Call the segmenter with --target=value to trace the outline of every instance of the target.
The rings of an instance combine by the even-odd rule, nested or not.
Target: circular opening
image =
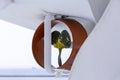
[[[53,30],[57,29],[55,28],[55,24],[56,26],[58,22],[56,24],[56,21],[59,21],[65,24],[61,26],[63,26],[67,25],[69,27],[63,27],[66,28],[70,28],[68,29],[67,29],[70,35],[72,35],[71,39],[72,41],[72,49],[70,51],[70,55],[67,56],[70,57],[66,60],[65,60],[64,64],[57,68],[63,69],[70,70],[75,57],[76,57],[76,55],[81,46],[87,37],[87,33],[86,31],[80,23],[72,19],[56,19],[58,20],[53,20],[52,23],[52,29],[53,27],[52,31]],[[32,47],[33,55],[35,59],[40,66],[44,68],[44,21],[36,30],[34,35],[32,43]],[[62,32],[61,28],[60,29]],[[57,67],[56,64],[55,66]],[[59,25],[61,25],[60,23]]]

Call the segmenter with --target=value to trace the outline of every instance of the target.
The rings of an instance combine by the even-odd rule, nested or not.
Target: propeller
[[[60,32],[55,30],[55,31],[52,32],[52,45],[59,50],[58,61],[58,65],[61,66],[62,64],[61,55],[63,47],[64,48],[69,48],[71,45],[71,39],[69,33],[68,34],[67,30],[63,30],[60,34]]]

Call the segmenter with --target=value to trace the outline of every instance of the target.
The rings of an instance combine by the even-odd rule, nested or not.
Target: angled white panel
[[[44,13],[42,13],[41,7],[36,4],[31,4],[27,3],[29,4],[19,3],[14,3],[8,6],[2,10],[0,10],[0,19],[10,22],[11,22],[18,25],[28,28],[32,29],[36,29],[36,26],[37,28],[42,21],[43,21],[44,17]]]
[[[41,6],[42,9],[48,12],[50,12],[60,14],[74,16],[80,17],[91,20],[92,21],[96,22],[96,21],[93,15],[90,5],[89,0],[58,0],[60,1],[56,0],[50,0],[52,1],[48,0],[43,0],[42,3],[43,4],[45,4]]]
[[[47,0],[14,0],[14,3],[9,5],[1,10],[0,11],[0,19],[2,19],[16,24],[24,27],[32,29],[36,29],[37,26],[39,26],[39,24],[43,21],[44,17],[46,14],[44,11],[51,12],[59,14],[74,16],[75,16],[79,17],[84,18],[91,21],[95,23],[96,21],[94,16],[92,12],[92,10],[90,4],[88,0],[65,0],[67,1],[62,0],[56,1],[58,0],[51,0],[53,1]],[[2,0],[3,2],[5,1],[3,0]]]
[[[120,80],[120,45],[120,15],[120,0],[111,0],[104,14],[97,25],[96,26],[85,42],[82,47],[79,51],[77,56],[72,67],[71,73],[69,79],[70,80]]]
[[[95,16],[96,21],[99,21],[100,17],[102,16],[110,0],[89,0],[91,8],[93,12],[94,18]]]

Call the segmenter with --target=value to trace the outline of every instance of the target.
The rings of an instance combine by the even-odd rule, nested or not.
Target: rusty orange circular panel
[[[57,24],[56,21],[57,20],[62,22],[66,24],[70,30],[72,34],[73,39],[73,43],[71,44],[73,44],[71,53],[69,58],[68,59],[62,66],[61,66],[57,68],[63,69],[70,70],[73,63],[75,57],[78,51],[83,43],[87,37],[87,33],[83,26],[79,23],[76,21],[72,19],[57,19],[52,21],[51,20],[52,26],[53,27]],[[33,37],[32,46],[33,55],[38,64],[44,68],[44,38],[43,40],[44,36],[44,21],[41,25],[40,23],[40,27],[39,25],[38,28],[37,28]]]

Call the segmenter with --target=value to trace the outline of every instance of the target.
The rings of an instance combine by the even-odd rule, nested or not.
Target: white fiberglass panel
[[[69,80],[120,80],[120,76],[119,78],[120,72],[120,44],[119,46],[120,40],[120,15],[119,17],[120,11],[120,1],[118,0],[111,0],[105,12],[99,22],[95,27],[91,33],[88,37],[83,45],[79,51],[77,56],[72,67],[70,78]]]

